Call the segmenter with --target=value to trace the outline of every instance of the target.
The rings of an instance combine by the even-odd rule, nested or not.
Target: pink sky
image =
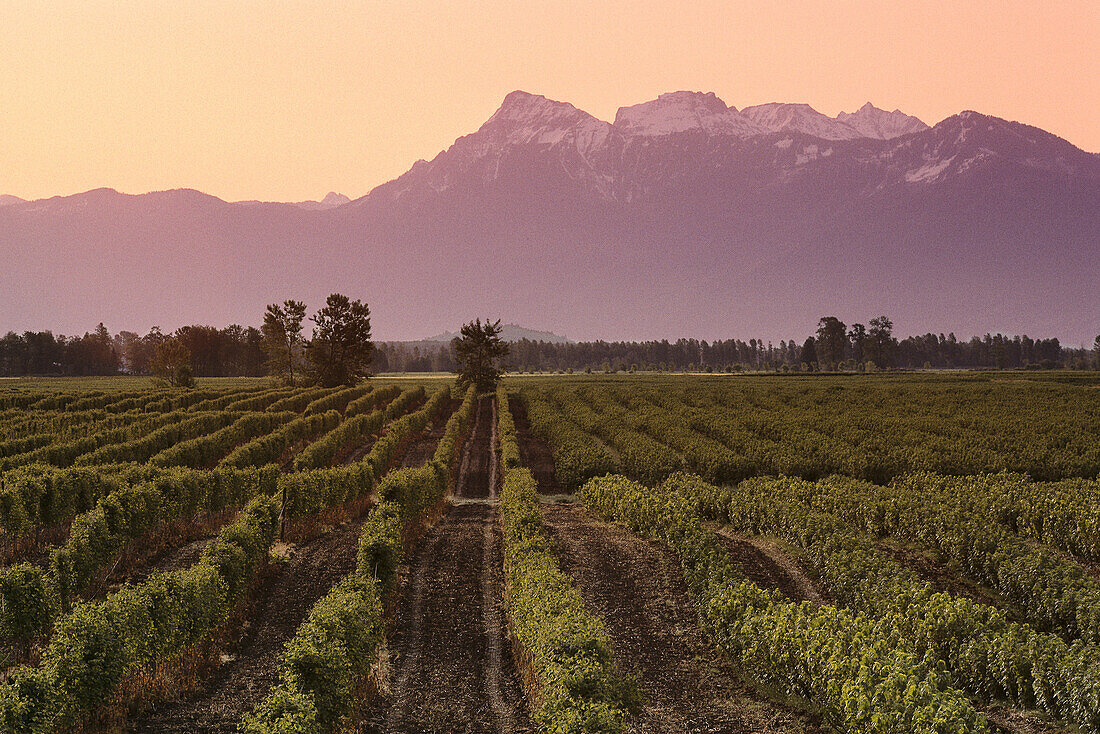
[[[479,127],[509,91],[518,88],[564,100],[609,121],[617,108],[679,89],[712,91],[737,108],[770,101],[806,102],[830,116],[870,101],[886,109],[900,108],[932,124],[966,108],[1043,127],[1089,151],[1100,151],[1100,43],[1100,1],[1063,0],[1039,3],[1003,0],[855,2],[673,2],[646,0],[623,2],[498,2],[195,0],[14,0],[0,4],[0,193],[36,198],[108,186],[132,193],[179,187],[197,188],[227,199],[301,200],[319,198],[331,189],[357,197]]]

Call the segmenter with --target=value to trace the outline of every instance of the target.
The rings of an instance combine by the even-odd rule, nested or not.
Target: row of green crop
[[[215,432],[178,442],[151,457],[148,462],[156,466],[184,466],[195,468],[210,466],[216,463],[237,446],[261,435],[265,435],[296,418],[297,414],[290,412],[271,413],[257,412],[246,413],[231,424]]]
[[[299,471],[320,468],[331,464],[342,449],[352,444],[359,443],[380,431],[384,425],[412,405],[415,401],[423,398],[424,392],[422,387],[417,390],[410,390],[397,396],[386,408],[379,408],[369,413],[353,415],[307,446],[295,457],[294,468]]]
[[[298,442],[334,428],[341,423],[342,415],[334,409],[326,412],[298,417],[272,432],[258,437],[239,446],[221,460],[220,466],[242,467],[253,466],[276,462],[293,446]]]
[[[622,384],[581,381],[524,389],[524,393],[539,393],[585,430],[613,444],[616,433],[625,432],[625,445],[614,447],[623,455],[623,469],[640,478],[659,479],[662,474],[687,468],[720,483],[757,475],[782,474],[814,479],[838,473],[879,482],[916,470],[961,475],[1009,470],[1048,480],[1075,477],[1095,478],[1100,472],[1100,444],[1088,438],[1100,431],[1100,398],[1073,386],[996,384],[959,381],[948,383],[832,380],[798,381],[679,381],[670,379],[663,383]],[[653,462],[631,461],[630,453],[648,442],[631,434],[644,434],[667,448],[651,445]]]
[[[158,428],[169,426],[180,421],[189,415],[181,412],[151,414],[120,425],[110,425],[90,433],[78,432],[79,437],[52,443],[30,451],[0,459],[0,471],[27,465],[40,463],[63,467],[82,462],[83,457],[100,449],[139,440]]]
[[[301,389],[278,401],[268,406],[267,410],[271,412],[291,411],[296,412],[303,412],[308,405],[314,401],[324,396],[335,392],[336,388],[309,388],[305,389]]]
[[[71,463],[84,466],[124,462],[143,462],[160,452],[184,441],[216,431],[234,422],[241,415],[227,412],[213,411],[198,413],[193,415],[172,413],[159,415],[155,420],[161,421],[160,427],[151,432],[143,432],[128,440],[106,443],[94,450],[77,456]]]
[[[1100,643],[1100,583],[1079,564],[1026,541],[998,523],[984,508],[986,503],[968,497],[980,498],[991,483],[987,478],[956,478],[922,473],[900,477],[889,488],[843,477],[833,477],[803,488],[806,503],[872,533],[930,545],[947,558],[958,563],[964,572],[995,589],[1002,597],[1021,608],[1029,622],[1044,631],[1053,631],[1071,640],[1077,638]]]
[[[588,480],[615,471],[617,462],[607,449],[593,440],[591,436],[566,415],[540,391],[526,390],[522,394],[532,432],[550,445],[553,450],[556,476],[561,485],[571,491],[578,488]]]
[[[32,465],[0,473],[0,528],[6,541],[17,540],[36,527],[62,523],[91,508],[105,494],[118,486],[116,480],[90,468],[82,467],[63,469],[48,466]]]
[[[52,552],[47,566],[21,564],[0,570],[0,639],[12,642],[25,642],[49,629],[57,618],[111,566],[127,543],[170,522],[240,506],[260,494],[269,495],[275,491],[278,473],[274,466],[262,469],[199,471],[172,469],[158,472],[156,476],[131,484],[117,477],[105,478],[90,470],[82,470],[85,485],[80,496],[86,500],[97,493],[103,496],[73,521],[67,541]],[[77,479],[76,472],[70,470],[66,478],[71,482]]]
[[[262,411],[272,404],[292,394],[293,390],[289,388],[277,388],[260,392],[257,394],[241,398],[230,403],[225,408],[225,410],[232,411]]]
[[[116,696],[124,682],[152,664],[164,664],[185,654],[224,624],[263,563],[278,526],[278,505],[273,498],[257,497],[204,550],[200,561],[186,570],[154,575],[144,583],[125,587],[101,601],[82,604],[59,620],[49,645],[42,651],[41,661],[35,668],[17,668],[0,688],[0,726],[7,732],[30,734],[71,730],[81,721]]]
[[[680,493],[697,503],[700,514],[747,532],[781,536],[801,549],[805,560],[826,587],[831,597],[851,608],[890,621],[917,652],[932,655],[952,673],[955,685],[985,700],[1006,700],[1025,709],[1039,708],[1057,718],[1070,721],[1091,732],[1100,731],[1100,646],[1080,641],[1070,645],[1056,635],[1036,631],[1025,624],[1010,623],[1001,611],[949,593],[937,593],[862,535],[845,520],[815,509],[802,498],[819,489],[801,480],[784,478],[750,479],[733,488],[718,488],[692,476],[672,476],[663,489]]]
[[[452,446],[436,453],[436,458],[423,467],[390,471],[378,485],[379,501],[366,518],[359,539],[356,571],[337,584],[325,597],[318,601],[285,649],[279,663],[280,681],[257,707],[242,720],[240,730],[246,734],[315,734],[338,731],[352,712],[360,690],[368,680],[383,640],[382,597],[394,589],[397,569],[403,556],[405,529],[424,520],[429,509],[437,505],[447,493],[456,450]],[[464,405],[449,418],[444,434],[460,437],[469,419],[476,391],[471,386]],[[439,390],[429,400],[441,407],[450,390]]]
[[[501,467],[504,472],[520,467],[522,463],[515,422],[510,408],[508,392],[502,383],[497,389],[495,397],[497,424],[497,447]]]
[[[623,732],[630,710],[639,703],[639,695],[633,679],[623,677],[615,664],[610,640],[602,620],[588,613],[581,597],[568,576],[561,571],[543,531],[536,482],[527,468],[513,468],[506,473],[500,497],[504,529],[506,600],[510,628],[522,652],[519,656],[530,670],[535,691],[531,701],[537,705],[533,716],[545,731],[563,734],[573,732]]]
[[[307,405],[304,411],[305,415],[322,412],[329,410],[335,410],[343,412],[349,403],[371,392],[371,386],[357,386],[343,389],[318,398]]]
[[[679,553],[686,579],[705,626],[723,648],[759,680],[813,701],[829,724],[845,731],[876,732],[949,732],[953,734],[988,731],[986,722],[961,692],[950,686],[950,677],[941,666],[914,653],[908,640],[900,636],[892,620],[876,619],[828,605],[793,604],[776,591],[764,590],[740,576],[713,534],[702,529],[695,501],[669,486],[652,489],[617,475],[591,480],[580,493],[588,508],[607,519],[619,522],[641,535],[667,543]]]
[[[345,417],[349,417],[371,411],[399,396],[403,390],[397,385],[390,385],[379,387],[347,403],[343,410]]]

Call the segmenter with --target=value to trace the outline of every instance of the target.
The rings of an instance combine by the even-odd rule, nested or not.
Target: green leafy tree
[[[848,346],[848,338],[845,324],[832,315],[820,318],[816,334],[816,349],[819,362],[827,369],[835,368],[845,357],[845,352]]]
[[[801,349],[800,360],[802,364],[806,365],[808,369],[813,369],[814,365],[818,362],[818,358],[815,343],[815,339],[811,336],[806,339]]]
[[[1093,354],[1093,361],[1094,369],[1100,370],[1100,335],[1096,336],[1092,350]]]
[[[866,327],[860,323],[854,323],[848,333],[848,337],[851,345],[852,358],[856,364],[861,366],[864,360],[864,354],[867,337]]]
[[[893,323],[887,316],[880,316],[870,321],[867,344],[865,350],[867,358],[882,368],[893,366],[895,353],[897,348],[897,342],[892,335]]]
[[[154,355],[150,363],[150,368],[157,384],[178,387],[191,388],[195,386],[193,371],[190,363],[191,353],[179,338],[172,337],[163,341],[156,347]]]
[[[266,364],[270,374],[282,377],[292,384],[295,380],[295,367],[300,361],[304,343],[302,332],[302,325],[306,312],[305,303],[287,299],[283,304],[272,304],[267,307],[262,327],[262,348],[267,357]]]
[[[341,294],[331,294],[326,301],[326,305],[310,318],[315,324],[312,337],[306,348],[310,374],[314,381],[323,386],[353,385],[369,376],[374,347],[371,337],[370,313],[369,307],[358,300],[352,300]]]
[[[494,390],[503,372],[502,360],[509,354],[509,346],[500,336],[501,331],[500,320],[493,322],[478,320],[462,325],[459,337],[455,337],[452,341],[456,361],[461,368],[457,371],[459,388],[465,388],[472,384],[476,386],[479,392],[486,392]]]

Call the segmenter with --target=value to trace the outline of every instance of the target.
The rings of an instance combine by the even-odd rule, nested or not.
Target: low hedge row
[[[293,389],[285,388],[275,388],[277,389],[266,390],[255,395],[239,399],[228,404],[225,409],[231,411],[262,411],[272,404],[290,395]]]
[[[151,433],[139,434],[131,440],[103,445],[95,450],[77,457],[73,463],[79,465],[93,465],[124,462],[143,462],[155,455],[181,442],[216,431],[229,425],[240,417],[239,414],[213,411],[199,413],[194,415],[174,413],[164,414],[156,418],[165,424]]]
[[[314,734],[338,731],[354,706],[356,689],[369,674],[383,639],[382,595],[393,589],[404,548],[404,528],[423,519],[426,510],[438,503],[447,491],[452,461],[441,463],[433,461],[422,467],[391,471],[378,484],[379,501],[369,514],[360,534],[356,570],[314,605],[309,616],[286,647],[280,661],[280,682],[242,722],[239,730],[245,734]],[[465,419],[457,411],[448,422],[448,432],[460,433]],[[440,405],[449,390],[439,390],[422,410],[434,415],[433,400]]]
[[[305,447],[294,459],[294,467],[296,471],[301,471],[329,466],[341,449],[352,442],[359,442],[381,430],[386,420],[385,411],[380,409],[367,414],[361,414],[348,418]]]
[[[350,402],[366,395],[372,389],[368,386],[357,386],[343,389],[318,398],[309,403],[304,410],[304,415],[310,415],[316,413],[321,413],[331,410],[343,411]]]
[[[383,387],[379,387],[348,403],[344,409],[345,418],[371,411],[397,397],[401,392],[401,388],[397,385],[389,385]]]
[[[521,467],[522,461],[517,436],[515,423],[510,408],[508,394],[503,385],[499,385],[496,392],[498,445],[501,467],[504,472]]]
[[[20,454],[14,455],[0,459],[0,471],[19,466],[38,463],[49,464],[65,468],[75,463],[99,463],[82,461],[84,456],[103,447],[137,440],[160,428],[169,426],[183,417],[183,413],[161,413],[141,418],[123,425],[107,428],[90,434],[51,444]]]
[[[504,528],[504,550],[506,573],[506,601],[511,629],[524,651],[537,689],[533,698],[538,702],[534,717],[546,731],[555,734],[579,732],[624,732],[629,711],[640,702],[635,681],[620,674],[613,658],[610,639],[601,620],[587,612],[584,602],[570,578],[560,570],[548,539],[544,536],[536,482],[528,469],[514,468],[507,472],[500,496]]]
[[[764,682],[813,701],[829,724],[843,731],[878,732],[918,732],[962,734],[988,731],[986,722],[961,692],[951,687],[950,678],[941,665],[917,656],[890,619],[875,619],[827,605],[793,604],[775,590],[764,590],[739,575],[713,534],[702,530],[695,501],[670,486],[653,489],[614,475],[591,480],[580,491],[586,506],[607,519],[619,522],[641,535],[667,543],[679,553],[685,577],[707,630],[740,665]]]
[[[332,410],[322,413],[304,416],[292,420],[280,428],[268,434],[259,436],[232,451],[219,462],[219,466],[239,467],[255,466],[278,461],[288,449],[298,442],[334,428],[339,425],[342,417],[338,411]]]
[[[275,491],[278,474],[276,467],[269,466],[262,469],[198,471],[176,469],[159,472],[155,478],[130,485],[117,478],[113,479],[113,489],[88,510],[74,520],[66,543],[52,552],[49,564],[45,568],[24,564],[0,570],[0,639],[22,642],[46,630],[60,614],[110,566],[127,543],[164,523],[241,505],[258,495],[269,495]]]
[[[461,447],[461,441],[464,436],[469,420],[472,415],[477,399],[477,391],[475,386],[468,387],[461,404],[452,415],[445,427],[444,434],[437,446],[433,459],[437,464],[453,467],[457,461]]]
[[[256,412],[244,414],[231,424],[217,431],[174,444],[149,459],[149,463],[158,466],[187,466],[193,468],[198,468],[210,465],[218,461],[236,446],[258,436],[266,434],[297,417],[295,413],[287,411],[276,413]]]
[[[351,500],[370,492],[374,484],[374,474],[371,466],[365,462],[356,462],[349,465],[282,474],[278,480],[278,490],[285,498],[283,509],[284,521],[313,515],[325,508]]]
[[[310,388],[296,391],[289,396],[278,401],[267,408],[268,412],[278,412],[285,411],[302,412],[312,402],[324,396],[335,392],[336,388]]]
[[[385,429],[374,443],[370,452],[364,459],[372,468],[376,476],[385,475],[396,450],[402,444],[414,433],[423,430],[449,398],[450,390],[446,388],[435,391],[424,405],[414,412],[401,415],[408,406],[423,399],[425,392],[423,386],[404,392],[386,407],[387,423]]]
[[[144,583],[125,587],[101,601],[80,604],[57,622],[54,636],[43,652],[38,666],[17,668],[0,688],[0,723],[4,731],[31,734],[69,730],[115,696],[124,680],[151,665],[164,662],[184,654],[222,625],[263,562],[278,527],[278,506],[272,497],[257,497],[207,546],[197,564],[186,570],[153,575]]]
[[[118,480],[91,468],[83,467],[60,468],[44,465],[29,465],[0,474],[0,529],[5,540],[16,540],[38,526],[62,523],[93,507],[99,499],[119,486]]]

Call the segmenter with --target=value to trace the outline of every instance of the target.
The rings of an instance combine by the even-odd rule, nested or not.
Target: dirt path
[[[720,543],[730,554],[735,567],[747,578],[763,588],[776,588],[789,599],[796,602],[809,601],[820,605],[826,601],[826,596],[819,584],[814,581],[776,544],[760,537],[741,535],[728,528],[714,528]]]
[[[493,398],[488,395],[479,399],[475,410],[469,437],[465,445],[455,492],[456,496],[462,498],[487,498],[495,495],[495,489],[490,483],[491,464],[493,459],[492,444],[492,437],[494,429],[493,414]]]
[[[532,433],[525,403],[520,398],[511,397],[508,404],[516,426],[517,439],[519,446],[523,465],[530,469],[538,485],[539,494],[552,495],[562,494],[563,490],[557,480],[555,470],[553,452],[547,444]]]
[[[398,604],[398,620],[388,642],[395,673],[390,697],[378,700],[368,715],[364,731],[378,734],[530,732],[522,688],[507,650],[503,594],[501,539],[495,506],[485,502],[466,502],[453,506],[420,543],[410,562],[410,574]]]
[[[771,703],[740,680],[733,666],[711,646],[699,625],[675,554],[664,546],[637,537],[620,528],[595,520],[580,505],[544,505],[544,518],[563,570],[574,578],[589,608],[604,618],[621,668],[637,673],[644,699],[644,708],[629,730],[638,734],[817,732],[815,726],[805,716]]]
[[[285,646],[316,601],[330,590],[333,584],[354,570],[360,520],[339,526],[301,546],[291,546],[286,560],[277,563],[259,592],[253,612],[240,640],[220,668],[212,674],[203,690],[180,701],[163,703],[148,712],[132,726],[131,731],[152,734],[156,732],[235,732],[241,717],[263,698],[278,679],[278,659]]]

